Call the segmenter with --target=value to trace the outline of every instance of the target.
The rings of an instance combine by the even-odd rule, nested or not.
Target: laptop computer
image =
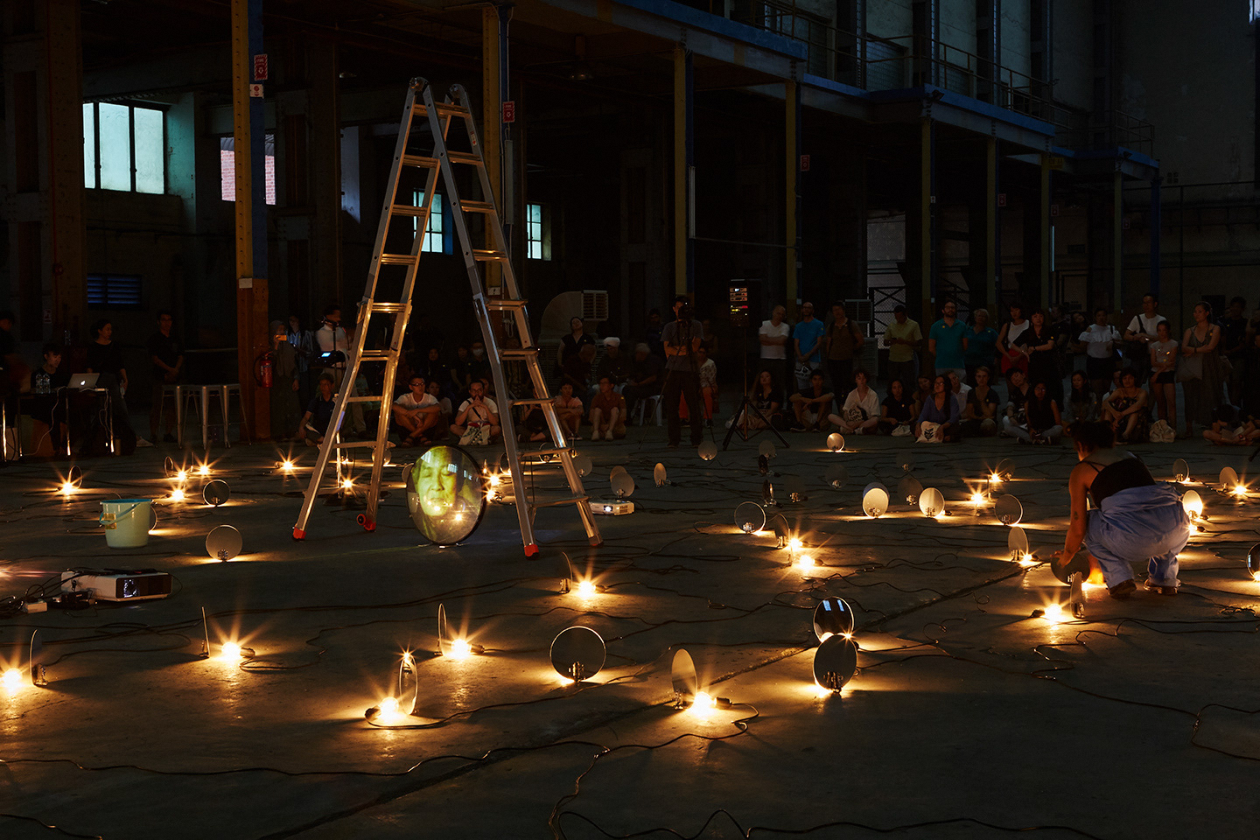
[[[75,389],[92,389],[96,387],[100,374],[94,373],[78,373],[71,376],[68,387]]]

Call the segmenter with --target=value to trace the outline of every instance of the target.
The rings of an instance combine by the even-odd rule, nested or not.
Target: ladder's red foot
[[[536,544],[529,544],[524,546],[524,552],[527,558],[533,558],[538,556],[540,552],[540,547]]]
[[[294,540],[300,541],[305,539],[306,534],[305,530],[294,527],[292,534]]]
[[[358,514],[355,520],[367,531],[372,532],[376,529],[376,524],[375,520],[369,518],[364,514]]]
[[[603,543],[602,538],[592,538],[589,542],[591,546],[597,548],[602,547]]]

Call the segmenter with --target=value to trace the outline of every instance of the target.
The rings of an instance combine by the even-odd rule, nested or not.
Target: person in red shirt
[[[624,439],[626,432],[625,426],[626,406],[625,399],[614,390],[610,377],[602,376],[599,380],[599,392],[592,400],[590,412],[590,422],[593,429],[591,440],[599,440],[602,433],[605,440]]]

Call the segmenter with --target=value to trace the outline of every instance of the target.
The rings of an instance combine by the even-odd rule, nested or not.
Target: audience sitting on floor
[[[1025,402],[1024,423],[1020,424],[1012,423],[1007,427],[1008,432],[1014,435],[1019,443],[1044,444],[1057,443],[1063,432],[1062,418],[1057,402],[1049,395],[1046,383],[1038,382]]]
[[[1254,417],[1245,417],[1234,407],[1227,403],[1218,408],[1212,426],[1203,432],[1203,438],[1216,445],[1248,445],[1254,442],[1260,442],[1260,430]]]
[[[728,422],[728,428],[732,423],[741,428],[756,429],[764,429],[773,423],[777,429],[782,425],[780,411],[784,403],[782,394],[770,369],[763,369],[758,375],[757,379],[749,395],[749,402],[754,411],[742,411]]]
[[[626,380],[630,373],[630,361],[626,355],[621,352],[621,339],[616,337],[606,337],[603,342],[605,351],[597,366],[597,377],[608,377],[612,383],[615,390],[620,393]]]
[[[1121,386],[1108,394],[1101,404],[1102,419],[1110,424],[1118,441],[1129,443],[1145,442],[1147,438],[1148,421],[1147,402],[1148,396],[1146,391],[1138,387],[1136,372],[1126,368],[1120,375]]]
[[[621,393],[626,399],[628,411],[632,411],[640,400],[660,393],[663,364],[662,359],[652,353],[647,343],[638,343],[635,349],[635,357]]]
[[[1002,422],[1002,434],[1009,436],[1015,436],[1010,427],[1026,425],[1025,409],[1027,400],[1032,394],[1032,390],[1028,384],[1023,370],[1016,368],[1012,368],[1009,373],[1007,390],[1008,394],[1005,410],[1005,416]]]
[[[323,442],[331,422],[334,409],[335,395],[333,374],[324,373],[319,376],[316,394],[308,405],[301,421],[297,436],[304,444],[314,446]]]
[[[560,391],[553,399],[553,407],[559,421],[561,428],[566,434],[576,438],[579,434],[579,430],[583,414],[583,402],[574,395],[574,387],[566,380],[560,387]]]
[[[960,418],[957,402],[949,391],[949,379],[944,375],[937,375],[932,382],[932,394],[922,406],[915,429],[915,436],[918,441],[927,443],[952,442],[960,440]]]
[[[436,397],[428,393],[426,380],[421,376],[416,373],[409,378],[408,392],[401,395],[393,402],[392,409],[393,418],[398,428],[404,446],[427,445],[436,435],[437,430],[442,429],[440,424],[442,417],[441,408]]]
[[[1065,425],[1070,425],[1077,422],[1096,422],[1099,418],[1099,400],[1084,371],[1075,371],[1072,375],[1070,388],[1064,405],[1064,417]]]
[[[461,445],[484,445],[494,442],[501,434],[501,429],[496,402],[486,397],[484,385],[481,381],[472,381],[469,386],[469,397],[462,402],[449,431],[458,438]]]
[[[828,429],[828,419],[832,412],[834,397],[832,391],[824,386],[824,375],[821,369],[815,369],[811,374],[808,386],[791,395],[789,399],[796,420],[790,430],[795,432],[822,431]]]
[[[839,415],[833,414],[828,417],[829,421],[845,434],[872,434],[876,433],[880,417],[879,399],[875,391],[869,387],[869,376],[865,370],[858,369],[853,372],[854,387],[847,396]]]
[[[626,401],[623,396],[617,393],[609,376],[605,375],[599,378],[597,395],[592,398],[589,416],[592,432],[591,440],[595,441],[602,438],[608,441],[625,438]]]
[[[967,392],[966,404],[962,413],[962,434],[966,436],[992,436],[998,433],[998,413],[1000,401],[995,389],[990,386],[991,370],[986,365],[975,368],[973,374],[976,385]]]
[[[918,414],[918,407],[913,398],[908,394],[902,381],[894,378],[889,384],[889,393],[882,402],[878,428],[881,433],[890,435],[907,436],[912,434],[912,426]]]

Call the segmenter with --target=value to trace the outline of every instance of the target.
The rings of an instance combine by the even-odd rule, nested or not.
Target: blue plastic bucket
[[[143,499],[121,499],[101,502],[100,524],[105,530],[108,547],[113,548],[137,548],[148,544],[151,519],[151,500]]]

